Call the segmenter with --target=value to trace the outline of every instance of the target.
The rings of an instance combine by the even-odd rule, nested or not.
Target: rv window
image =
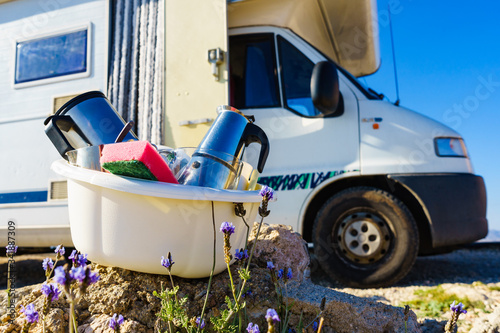
[[[88,69],[88,27],[82,30],[41,38],[17,42],[16,47],[15,84],[23,83],[52,78],[81,73],[86,73]]]
[[[230,104],[240,109],[251,108],[275,107],[279,105],[278,88],[273,38],[273,34],[257,34],[259,35],[241,36],[235,36],[230,38],[230,89],[231,93]]]
[[[312,104],[310,85],[312,72],[315,64],[296,48],[282,37],[278,37],[279,55],[281,70],[281,75],[283,86],[284,99],[286,103],[286,107],[304,116],[316,116],[321,113]]]

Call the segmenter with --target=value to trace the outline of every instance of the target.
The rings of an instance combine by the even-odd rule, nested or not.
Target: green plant
[[[414,309],[420,312],[425,316],[435,318],[440,317],[443,312],[446,311],[451,303],[456,300],[468,308],[472,308],[484,310],[486,305],[480,301],[472,301],[467,297],[461,297],[451,293],[447,293],[441,285],[428,289],[419,289],[414,292],[414,295],[419,297],[405,303],[412,307]]]
[[[225,297],[226,308],[222,309],[219,315],[210,318],[211,326],[209,330],[224,333],[242,332],[245,328],[249,333],[260,333],[259,327],[251,322],[247,323],[245,312],[246,304],[243,297],[248,291],[246,285],[251,276],[250,265],[264,218],[269,215],[268,204],[269,200],[273,199],[273,190],[265,185],[260,192],[262,200],[259,210],[260,219],[253,247],[249,250],[245,241],[245,248],[237,249],[232,255],[230,237],[235,231],[234,225],[228,221],[221,224],[220,230],[224,235],[224,260],[226,264],[230,282],[230,294]],[[215,224],[214,211],[212,202],[212,218],[214,233],[214,244],[213,253],[214,261],[207,288],[204,305],[200,316],[196,318],[189,318],[186,308],[187,296],[180,300],[177,299],[178,286],[174,284],[171,273],[171,267],[174,263],[169,252],[167,259],[162,257],[161,263],[168,271],[170,278],[171,288],[162,289],[161,293],[154,292],[153,295],[161,299],[161,308],[157,316],[163,320],[168,326],[168,332],[173,333],[182,328],[188,333],[204,331],[205,327],[204,316],[215,265]],[[268,309],[266,316],[268,324],[268,332],[287,333],[291,306],[288,302],[287,291],[287,283],[292,277],[292,268],[288,269],[287,273],[282,269],[276,272],[273,265],[271,276],[276,288],[278,313],[273,309]],[[323,298],[321,309],[315,319],[308,325],[304,327],[302,320],[302,315],[297,328],[297,332],[303,332],[309,325],[313,325],[314,331],[320,332],[323,321],[321,316],[319,325],[314,320],[320,317],[324,307],[325,300]],[[247,228],[247,239],[249,232],[249,224],[244,220],[245,211],[243,205],[235,204],[235,214],[242,219]],[[233,276],[230,264],[233,258],[237,260],[237,281]]]

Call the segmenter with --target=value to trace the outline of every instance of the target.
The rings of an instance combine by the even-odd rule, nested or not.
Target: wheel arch
[[[430,220],[418,199],[405,187],[399,182],[385,175],[373,175],[369,176],[361,176],[341,178],[323,187],[316,193],[312,197],[307,204],[301,226],[301,233],[307,242],[312,242],[312,231],[317,212],[329,198],[343,190],[353,187],[364,186],[377,188],[385,191],[393,195],[406,205],[416,222],[419,234],[419,254],[432,253],[432,236],[430,226]]]

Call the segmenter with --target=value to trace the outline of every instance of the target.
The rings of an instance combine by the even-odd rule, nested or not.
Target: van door
[[[279,200],[273,206],[273,213],[269,217],[276,222],[292,225],[298,232],[300,211],[309,194],[324,181],[332,177],[336,177],[348,172],[357,172],[359,168],[359,155],[358,114],[357,101],[354,94],[340,78],[340,90],[342,94],[344,113],[337,117],[325,117],[313,106],[310,93],[310,81],[314,64],[325,59],[306,43],[287,31],[276,28],[268,28],[267,32],[261,28],[235,29],[236,34],[230,37],[230,103],[248,115],[254,115],[257,123],[268,135],[270,142],[270,154],[259,183],[268,185],[278,191]],[[247,149],[247,159],[256,160],[250,156],[254,150]]]
[[[165,39],[165,110],[166,114],[164,127],[166,144],[173,147],[196,147],[199,143],[215,118],[217,106],[227,104],[227,61],[226,57],[227,47],[227,7],[226,0],[207,0],[203,1],[186,0],[182,1],[165,1],[165,16],[166,20]]]

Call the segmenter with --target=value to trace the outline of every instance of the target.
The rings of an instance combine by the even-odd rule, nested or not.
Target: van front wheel
[[[391,194],[379,189],[368,187],[356,187],[341,191],[328,200],[318,212],[313,229],[313,238],[315,255],[322,268],[331,278],[351,287],[364,288],[382,287],[392,285],[404,277],[412,267],[416,259],[418,251],[418,231],[413,217],[406,206]]]

